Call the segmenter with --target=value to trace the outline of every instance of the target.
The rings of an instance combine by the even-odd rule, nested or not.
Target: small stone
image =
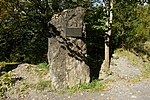
[[[101,94],[101,96],[104,96],[104,94]]]
[[[131,91],[129,94],[133,94]]]
[[[143,93],[142,92],[138,90],[137,92],[139,93]]]
[[[134,95],[132,95],[131,98],[138,98]]]
[[[83,95],[83,93],[79,94],[82,95]]]
[[[116,54],[112,54],[113,57],[116,58],[119,56]]]

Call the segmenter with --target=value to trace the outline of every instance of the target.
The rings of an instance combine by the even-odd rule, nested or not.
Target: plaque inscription
[[[78,28],[76,27],[74,28],[66,28],[66,36],[69,37],[82,37],[82,28]]]

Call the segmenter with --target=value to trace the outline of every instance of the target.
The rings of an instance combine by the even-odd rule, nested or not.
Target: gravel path
[[[83,93],[79,93],[72,95],[71,96],[66,94],[62,95],[50,92],[46,92],[38,93],[35,91],[30,91],[28,96],[25,98],[24,98],[20,96],[12,97],[13,98],[8,98],[5,100],[150,100],[150,78],[149,78],[134,84],[130,84],[124,80],[117,81],[110,84],[109,83],[109,88],[111,89],[102,92],[96,93],[91,93],[87,92]]]
[[[113,59],[112,60],[113,64],[111,64],[111,69],[113,73],[113,75],[109,76],[108,79],[110,79],[115,80],[108,84],[108,88],[105,90],[100,92],[92,93],[90,92],[78,93],[71,95],[65,94],[61,95],[53,92],[41,91],[43,92],[37,92],[33,90],[28,91],[28,92],[26,95],[14,94],[11,95],[10,93],[7,94],[7,98],[4,100],[150,100],[150,78],[145,79],[140,81],[140,82],[135,83],[128,80],[136,78],[141,72],[142,71],[142,67],[138,66],[134,66],[129,62],[127,57],[119,57],[121,58]],[[117,56],[119,55],[114,55]]]

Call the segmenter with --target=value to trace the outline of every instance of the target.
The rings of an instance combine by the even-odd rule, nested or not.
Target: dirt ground
[[[10,91],[6,93],[6,98],[3,100],[150,100],[150,78],[145,78],[137,82],[135,82],[138,76],[139,75],[140,75],[143,69],[140,65],[132,65],[127,56],[119,57],[116,53],[114,56],[114,59],[111,60],[111,68],[110,68],[113,74],[106,78],[114,81],[110,81],[107,85],[107,87],[105,90],[98,92],[88,92],[76,93],[72,95],[66,94],[68,93],[63,94],[59,94],[54,92],[47,91],[37,92],[38,91],[28,89],[28,90],[25,95],[14,93],[9,92],[12,91],[16,91],[17,86],[20,86],[18,85],[12,87]],[[30,77],[33,82],[34,80],[33,76],[29,75],[28,78]],[[20,75],[24,75],[24,77],[25,77],[27,73],[20,73]],[[143,62],[140,59],[138,63]],[[39,79],[37,78],[37,76],[35,80]],[[26,69],[22,69],[22,71],[24,70]],[[150,62],[146,62],[149,63],[150,63]],[[30,81],[29,79],[28,81]],[[19,82],[18,84],[20,84]]]

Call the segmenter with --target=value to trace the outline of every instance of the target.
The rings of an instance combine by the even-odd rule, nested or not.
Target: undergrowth
[[[51,81],[42,79],[38,81],[35,85],[36,86],[35,89],[41,91],[42,91],[46,89],[51,90]]]
[[[6,73],[8,72],[3,72],[1,73],[4,75],[0,76],[0,96],[2,97],[6,91],[10,89],[10,88],[13,84],[11,77],[12,78],[11,72]]]
[[[96,92],[101,91],[107,88],[107,85],[108,81],[104,81],[106,82],[102,81],[104,82],[97,80],[92,81],[91,83],[87,83],[76,85],[72,87],[68,87],[67,90],[68,93],[72,94],[78,92]]]
[[[4,68],[5,70],[5,66],[8,65],[19,64],[16,62],[0,62],[0,97],[2,97],[6,91],[10,89],[10,88],[13,84],[11,71],[7,72],[3,71]]]

